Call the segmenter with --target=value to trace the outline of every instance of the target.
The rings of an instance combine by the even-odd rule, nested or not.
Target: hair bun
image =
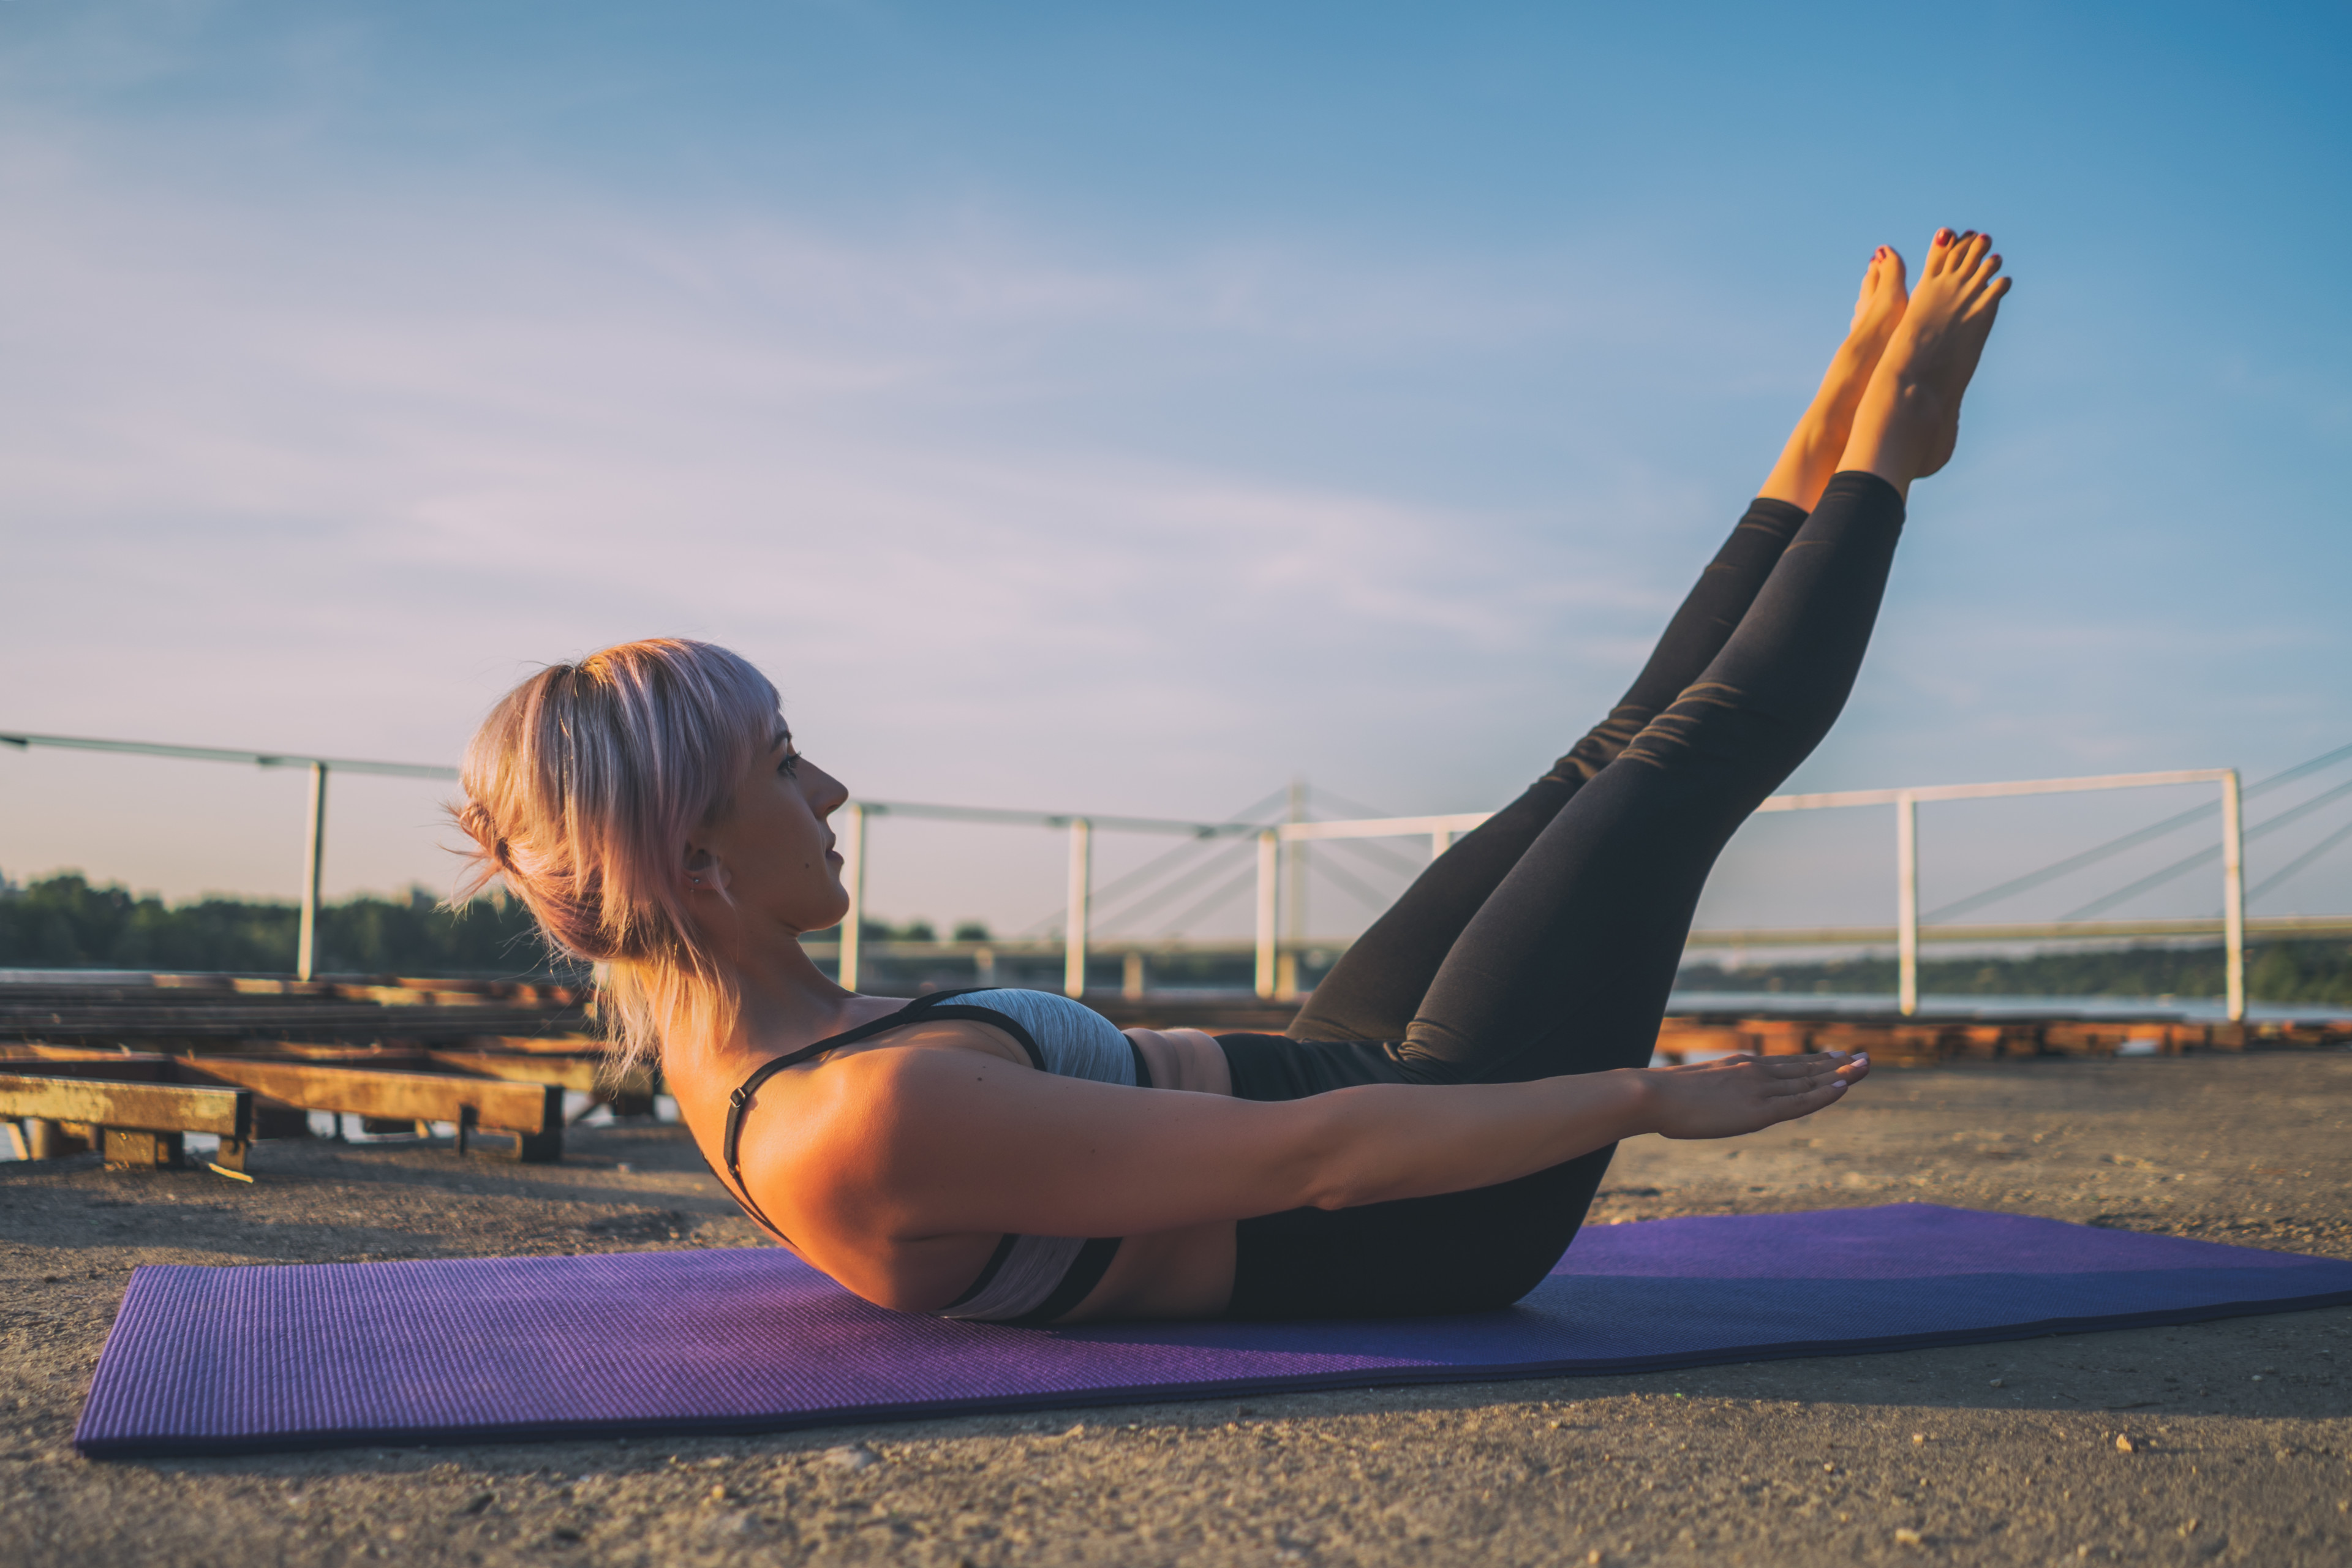
[[[728,1027],[735,993],[700,945],[677,876],[688,834],[726,801],[749,756],[771,744],[777,730],[779,700],[773,685],[739,656],[706,642],[654,638],[608,648],[572,664],[547,667],[507,693],[484,721],[468,747],[454,819],[473,843],[457,900],[476,896],[495,878],[532,913],[551,948],[602,964],[600,1012],[613,1029],[620,1059],[634,1059],[672,1030]]]

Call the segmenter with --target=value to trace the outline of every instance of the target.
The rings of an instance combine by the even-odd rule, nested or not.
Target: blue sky
[[[2258,777],[2348,740],[2352,307],[2343,288],[2352,26],[2342,6],[1609,7],[1565,5],[97,5],[0,9],[1,521],[9,567],[0,646],[7,727],[426,761],[451,759],[485,706],[535,663],[656,631],[727,640],[774,674],[810,750],[868,795],[1214,817],[1297,775],[1387,811],[1475,810],[1507,797],[1608,704],[1682,587],[1760,478],[1836,339],[1872,246],[1917,250],[1939,222],[1990,228],[2018,277],[1949,471],[1922,484],[1878,644],[1843,724],[1795,782],[1811,789],[2225,764]],[[299,784],[229,768],[0,755],[0,869],[19,878],[67,864],[160,890],[291,892],[299,865]],[[1738,924],[1886,918],[1885,824],[1762,823],[1727,859],[1705,919]],[[944,835],[892,823],[878,844],[874,901],[886,912],[1027,925],[1058,900],[1058,847],[1028,834]],[[2158,798],[1946,810],[1927,826],[1931,903],[2187,804]],[[339,785],[330,886],[446,885],[428,789]],[[2352,904],[2352,847],[2281,888],[2261,913]],[[2339,810],[2260,841],[2256,879],[2342,821]],[[2215,895],[2197,878],[2116,913],[2200,913]],[[2047,919],[2102,889],[2095,880],[1983,913]],[[1333,893],[1315,923],[1344,931],[1362,910]]]

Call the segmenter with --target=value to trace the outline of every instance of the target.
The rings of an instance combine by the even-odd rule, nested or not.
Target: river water
[[[2185,1021],[2222,1020],[2226,1016],[2225,1003],[2219,997],[2047,996],[1925,993],[1919,999],[1921,1015],[2001,1017],[2022,1016],[2073,1016],[2089,1018],[2174,1016]],[[1674,992],[1667,1009],[1671,1013],[1815,1014],[1820,1012],[1891,1014],[1898,1009],[1895,994],[1691,990]],[[2249,1020],[2312,1021],[2352,1017],[2352,1005],[2254,1004],[2248,1004]]]

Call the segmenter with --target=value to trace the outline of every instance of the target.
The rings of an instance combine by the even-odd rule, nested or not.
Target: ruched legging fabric
[[[1900,494],[1872,474],[1839,473],[1810,517],[1784,502],[1756,500],[1681,607],[1623,702],[1520,796],[1441,856],[1326,976],[1285,1036],[1221,1036],[1237,1096],[1288,1100],[1355,1084],[1517,1081],[1646,1065],[1704,882],[1729,837],[1825,735],[1845,701],[1867,646],[1905,515]],[[1489,1309],[1518,1300],[1552,1268],[1582,1223],[1614,1146],[1512,1182],[1457,1194],[1332,1211],[1303,1209],[1242,1221],[1231,1316],[1256,1319],[1409,1315]]]

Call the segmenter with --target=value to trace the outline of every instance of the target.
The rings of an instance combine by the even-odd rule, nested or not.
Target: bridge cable
[[[1393,817],[1402,814],[1385,811],[1343,796],[1322,786],[1309,784],[1310,799],[1328,798],[1333,805],[1360,819],[1377,819]]]
[[[1169,868],[1172,862],[1206,846],[1229,845],[1251,840],[1233,838],[1212,838],[1203,835],[1188,838],[1139,868],[1090,892],[1089,903],[1116,897],[1153,875]],[[1228,821],[1263,826],[1253,820],[1286,799],[1286,786],[1270,793],[1229,817]],[[1066,917],[1066,909],[1054,909],[1022,929],[1014,940],[1042,934],[1057,920]]]
[[[1251,884],[1258,873],[1253,865],[1161,930],[1162,936],[1181,937],[1184,928],[1196,919],[1215,908]]]
[[[2094,900],[2059,918],[2062,922],[2084,919],[2120,903],[2221,857],[2221,846],[2210,846],[2129,885]],[[2352,793],[2352,783],[2346,783],[2242,832],[2243,840],[2248,842],[2285,826]]]
[[[1344,847],[1389,870],[1410,878],[1416,877],[1426,868],[1427,861],[1417,863],[1403,855],[1382,847],[1375,841],[1353,838],[1312,839],[1315,844],[1327,847]]]
[[[1198,887],[1208,877],[1221,872],[1234,853],[1255,849],[1254,840],[1227,840],[1219,850],[1182,874],[1136,898],[1121,909],[1105,915],[1095,926],[1095,934],[1110,941],[1117,927],[1137,920],[1148,911]],[[1250,874],[1255,875],[1254,862]]]
[[[1328,879],[1358,900],[1372,908],[1376,915],[1394,904],[1394,896],[1383,894],[1341,868],[1326,858],[1316,858],[1309,862],[1312,872]]]
[[[2263,881],[2247,894],[2248,901],[2274,889],[2324,856],[2339,844],[2352,837],[2352,824],[2347,824]]]
[[[1941,923],[1955,915],[1992,903],[2066,875],[2211,816],[2219,810],[2219,802],[2208,802],[2112,840],[1927,912],[1921,918],[1923,923]],[[2332,750],[2246,787],[2243,793],[2248,799],[2352,757],[2352,744]]]

